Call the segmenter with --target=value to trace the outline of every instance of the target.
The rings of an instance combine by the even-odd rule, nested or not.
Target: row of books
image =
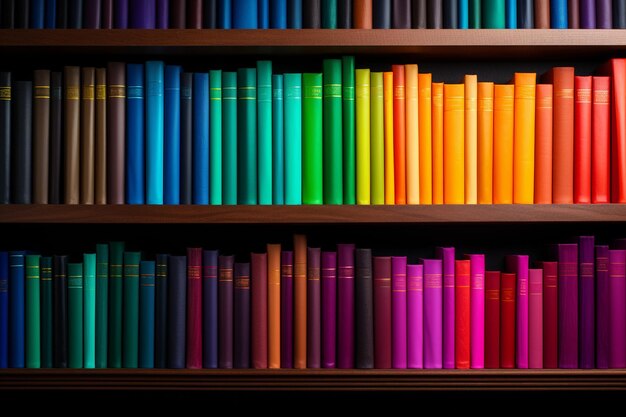
[[[356,249],[354,244],[340,244],[328,252],[307,246],[306,235],[294,235],[293,250],[270,243],[265,253],[252,253],[246,260],[199,248],[187,248],[187,256],[160,255],[149,261],[140,252],[126,251],[123,243],[97,244],[95,253],[85,253],[78,263],[66,256],[42,256],[22,251],[0,252],[0,367],[141,368],[449,368],[626,368],[626,239],[617,240],[615,249],[596,244],[593,236],[580,236],[576,243],[554,245],[554,261],[531,263],[528,255],[506,255],[503,271],[485,271],[485,254],[470,254],[458,259],[454,247],[437,247],[435,257],[407,265],[407,256],[372,256],[371,249]]]
[[[418,28],[477,29],[481,28],[510,29],[522,28],[589,29],[626,28],[626,0],[377,0],[292,0],[2,0],[0,10],[1,28],[62,29],[66,28],[107,29],[124,29],[128,28],[151,29],[185,28],[194,29],[208,28],[233,29],[285,29],[320,28],[403,29]]]

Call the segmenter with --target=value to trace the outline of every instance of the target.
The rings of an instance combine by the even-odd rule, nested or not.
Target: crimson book
[[[218,250],[203,250],[202,255],[202,323],[203,345],[203,367],[213,369],[219,367],[218,350],[218,295]],[[226,300],[224,301],[228,305]]]
[[[201,278],[202,262],[202,248],[187,248],[187,328],[186,361],[186,368],[197,369],[202,368],[202,284]]]
[[[510,369],[515,368],[515,309],[516,299],[515,295],[516,285],[516,275],[513,273],[501,273],[501,299],[500,312],[501,316],[500,323],[500,367]]]
[[[470,328],[471,323],[470,314],[470,260],[457,260],[455,263],[455,367],[458,369],[470,369],[470,337],[471,339]]]
[[[499,271],[487,271],[485,274],[485,368],[492,369],[496,369],[500,367],[500,273]]]

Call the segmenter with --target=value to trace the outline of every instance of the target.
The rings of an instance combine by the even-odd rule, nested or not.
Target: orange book
[[[393,72],[383,72],[383,89],[384,111],[384,132],[385,166],[384,170],[385,174],[385,204],[395,204],[394,169],[394,133],[393,126],[394,122],[393,111]]]
[[[443,103],[444,121],[443,142],[444,204],[461,204],[465,203],[464,188],[464,106],[464,84],[444,84],[444,91]]]
[[[403,65],[392,65],[393,76],[394,96],[393,116],[394,114],[394,163],[395,171],[394,175],[395,193],[395,204],[406,204],[406,167],[405,134],[406,126],[405,117],[406,106],[405,93],[405,70]]]
[[[419,193],[419,132],[418,128],[419,124],[418,103],[418,66],[414,64],[405,65],[406,101],[406,112],[405,114],[406,128],[405,132],[406,136],[406,199],[408,204],[420,204]]]
[[[535,105],[536,73],[515,73],[514,80],[514,124],[513,199],[514,204],[532,204],[534,200],[534,168],[535,146]]]
[[[268,271],[267,275],[268,279],[268,343],[269,347],[268,356],[268,364],[269,368],[280,368],[280,307],[281,303],[280,296],[280,276],[281,254],[281,244],[267,244]]]
[[[432,121],[432,109],[431,90],[432,78],[431,74],[420,74],[418,76],[418,102],[419,124],[419,178],[420,204],[432,204]]]
[[[444,204],[444,159],[443,132],[444,128],[443,99],[443,95],[444,83],[432,83],[432,164],[433,196],[433,204]]]
[[[478,94],[477,149],[477,196],[478,204],[493,204],[493,131],[494,115],[493,111],[494,101],[494,82],[480,82],[478,85]]]
[[[465,204],[477,204],[477,185],[478,155],[477,157],[478,147],[478,110],[477,106],[478,94],[478,84],[477,75],[465,75],[464,81],[465,89],[465,138],[464,142],[465,146],[465,154],[464,158],[465,168],[464,176],[465,184]]]
[[[513,151],[514,129],[514,85],[495,85],[494,92],[494,141],[493,198],[493,204],[513,204]]]
[[[552,204],[552,182],[553,140],[553,88],[552,84],[537,84],[536,90],[535,159],[535,180],[534,204]]]
[[[372,29],[372,0],[354,0],[353,11],[353,20],[355,29]]]
[[[294,311],[294,339],[293,364],[295,369],[305,369],[307,365],[307,300],[307,249],[306,236],[297,234],[294,237],[294,301],[293,305]]]

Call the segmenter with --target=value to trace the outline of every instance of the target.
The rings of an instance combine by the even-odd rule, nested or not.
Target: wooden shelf
[[[29,55],[34,53],[47,54],[96,54],[111,53],[117,55],[156,54],[181,55],[206,54],[242,55],[251,54],[374,54],[379,55],[402,54],[418,54],[421,58],[470,59],[514,59],[603,58],[626,53],[626,30],[495,30],[491,29],[471,30],[429,30],[425,29],[393,30],[360,30],[356,29],[340,30],[175,30],[70,30],[15,30],[1,29],[0,34],[0,50],[4,55],[11,54]]]
[[[400,206],[209,206],[186,205],[172,206],[126,205],[89,206],[85,205],[0,205],[0,223],[27,223],[94,224],[98,223],[111,224],[247,224],[300,224],[341,223],[345,224],[442,223],[515,223],[626,222],[626,205],[611,204],[607,205],[464,205]]]

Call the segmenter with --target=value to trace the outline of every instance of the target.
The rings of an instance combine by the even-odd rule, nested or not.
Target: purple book
[[[336,368],[336,324],[337,298],[336,289],[337,257],[336,252],[322,252],[321,261],[321,286],[322,292],[321,297],[322,313],[321,331],[322,353],[322,368]]]
[[[234,256],[219,256],[218,261],[219,266],[218,275],[218,303],[219,309],[218,316],[219,320],[218,327],[219,353],[219,368],[225,369],[229,369],[233,367],[233,296]]]
[[[596,16],[596,29],[612,29],[612,0],[596,0],[596,10],[595,8]]]
[[[578,244],[557,244],[558,278],[558,364],[559,368],[578,368],[578,248]]]
[[[128,10],[129,12],[128,0],[114,0],[114,29],[128,29]]]
[[[529,356],[528,352],[529,344],[528,333],[529,329],[528,320],[528,309],[529,305],[528,290],[528,281],[529,259],[528,255],[511,255],[506,257],[506,268],[508,273],[515,273],[517,278],[516,293],[516,367],[522,369],[528,368],[528,361]]]
[[[235,263],[234,266],[234,368],[250,368],[250,263]]]
[[[543,368],[543,269],[529,269],[529,368],[538,369]]]
[[[403,369],[407,367],[407,299],[406,295],[407,281],[407,258],[403,256],[392,257],[392,355],[392,367],[398,369]]]
[[[101,29],[111,29],[115,26],[113,26],[114,15],[113,0],[102,0],[101,19]]]
[[[421,259],[420,261],[423,266],[424,309],[423,307],[424,329],[424,368],[429,369],[441,369],[443,365],[442,302],[442,261],[439,259]],[[454,358],[454,345],[452,351]]]
[[[420,369],[424,367],[423,364],[423,265],[407,265],[407,346],[408,350],[407,355],[407,367],[410,368]]]
[[[157,0],[156,5],[156,25],[155,25],[157,29],[168,29],[169,13],[169,0]]]
[[[594,300],[595,284],[594,274],[595,270],[594,263],[594,236],[581,236],[579,239],[579,343],[579,367],[585,369],[590,369],[595,367],[595,304]]]
[[[83,19],[83,29],[100,29],[101,25],[101,0],[89,0],[84,2]]]
[[[626,279],[624,266],[626,262],[626,250],[609,250],[609,303],[610,307],[609,320],[609,368],[626,368],[626,319]]]
[[[321,323],[320,288],[320,262],[321,248],[308,248],[307,251],[307,368],[321,368]]]
[[[130,0],[129,5],[129,28],[138,29],[155,29],[156,9],[156,0]]]
[[[337,244],[338,260],[338,309],[337,322],[338,326],[337,367],[344,369],[354,369],[355,361],[355,306],[354,302],[355,298],[354,268],[355,262],[355,244]]]
[[[281,254],[281,341],[281,368],[293,368],[293,251],[283,251]]]
[[[580,29],[594,29],[596,26],[596,5],[595,7],[596,0],[579,0],[580,24]]]
[[[595,246],[595,253],[596,289],[596,363],[596,368],[606,369],[609,365],[609,331],[610,309],[609,270],[609,246]]]
[[[485,284],[485,255],[481,254],[470,254],[465,257],[470,260],[470,367],[476,369],[480,369],[484,368],[485,349]]]
[[[442,260],[443,289],[443,368],[448,369],[455,369],[455,249],[452,247],[437,247],[435,257]]]

